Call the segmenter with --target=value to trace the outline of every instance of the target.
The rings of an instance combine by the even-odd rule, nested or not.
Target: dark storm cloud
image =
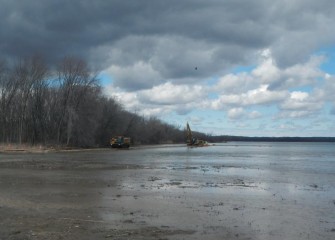
[[[24,45],[32,47],[30,51],[39,50],[40,42],[47,40],[49,44],[45,44],[48,50],[59,49],[67,50],[66,45],[74,46],[81,51],[83,47],[94,47],[101,44],[111,44],[117,40],[129,35],[173,35],[178,35],[218,42],[234,42],[238,44],[247,44],[255,42],[252,27],[247,26],[246,32],[240,32],[236,25],[243,22],[240,16],[246,20],[258,17],[250,11],[250,7],[245,4],[236,4],[236,1],[228,1],[224,4],[214,1],[208,4],[201,1],[161,1],[157,0],[147,1],[88,1],[82,0],[64,1],[41,1],[37,0],[25,1],[17,1],[1,0],[2,29],[1,33],[2,41],[9,39],[14,39]],[[16,51],[14,46],[8,54],[20,55],[21,51]],[[28,38],[33,38],[35,43],[24,41]],[[232,7],[235,13],[229,12]]]
[[[301,59],[324,43],[334,40],[330,30],[334,14],[334,1],[297,0],[293,1],[273,1],[211,0],[207,1],[199,0],[149,0],[143,1],[107,0],[60,0],[56,1],[46,0],[0,0],[0,53],[2,58],[12,58],[41,53],[52,62],[66,55],[78,55],[86,58],[102,69],[113,66],[118,68],[120,78],[115,81],[125,88],[135,85],[138,63],[145,63],[155,79],[148,78],[145,84],[136,84],[140,88],[145,88],[164,79],[187,81],[191,78],[202,79],[218,73],[236,64],[249,64],[253,53],[264,48],[271,48],[278,63],[282,65],[292,64]],[[198,72],[191,71],[196,66],[200,67]],[[123,75],[122,70],[129,72]]]

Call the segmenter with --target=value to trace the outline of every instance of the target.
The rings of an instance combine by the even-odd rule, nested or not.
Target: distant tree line
[[[255,142],[335,142],[335,137],[255,137],[235,136],[206,136],[207,140],[213,142],[218,142],[239,141],[243,141],[248,142],[246,141]]]
[[[177,127],[165,123],[156,118],[146,118],[125,110],[119,102],[104,95],[97,76],[90,68],[86,61],[80,58],[72,57],[66,57],[51,67],[39,55],[19,60],[15,64],[10,64],[4,61],[0,61],[0,142],[7,143],[21,143],[88,147],[93,146],[105,146],[109,144],[109,139],[114,135],[130,136],[134,143],[148,144],[185,142],[184,132]]]

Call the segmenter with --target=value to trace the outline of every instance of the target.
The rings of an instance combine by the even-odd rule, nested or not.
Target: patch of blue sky
[[[98,79],[99,79],[101,84],[103,87],[109,85],[113,82],[112,78],[110,77],[111,76],[103,72],[102,72],[98,75]]]
[[[335,117],[335,105],[332,105],[329,110],[330,115],[334,117]]]
[[[179,127],[183,128],[182,127],[186,126],[186,122],[185,117],[187,115],[181,115],[174,112],[168,114],[160,116],[159,118],[163,121],[174,126],[179,128]]]
[[[220,132],[226,132],[230,129],[238,127],[240,129],[246,128],[255,129],[259,129],[259,126],[264,122],[264,118],[275,118],[278,113],[278,108],[274,106],[253,106],[251,107],[246,107],[244,110],[244,115],[237,119],[232,119],[228,117],[226,110],[199,109],[196,109],[184,115],[179,115],[176,113],[172,113],[164,117],[164,121],[165,121],[175,126],[179,126],[187,123],[188,121],[193,127],[191,128],[195,131],[199,131],[207,133],[216,134],[220,134]],[[206,129],[220,129],[220,131],[218,132],[210,132]],[[255,111],[261,114],[256,117],[253,113]]]
[[[200,131],[201,130],[201,126],[206,125],[210,125],[217,124],[221,122],[225,119],[224,116],[224,112],[222,111],[206,110],[196,109],[183,115],[173,112],[165,116],[162,117],[165,119],[161,119],[175,126],[182,126],[186,125],[186,122],[188,122],[193,126],[192,129],[196,131]]]
[[[326,102],[324,108],[323,107],[324,113],[325,115],[335,117],[335,105],[329,102]]]
[[[251,112],[256,111],[262,114],[263,115],[259,117],[267,117],[276,115],[278,112],[278,107],[275,105],[255,105],[257,106],[250,107],[246,109],[247,112]]]
[[[316,87],[308,85],[306,86],[297,87],[293,88],[290,88],[290,92],[294,92],[292,91],[298,92],[302,92],[311,93],[314,89]]]
[[[254,130],[258,129],[261,124],[262,120],[261,118],[250,119],[247,115],[253,111],[246,110],[244,115],[236,119],[232,118],[229,118],[224,110],[219,111],[215,110],[204,110],[202,111],[196,111],[191,113],[189,117],[191,125],[192,123],[195,129],[193,130],[207,133],[213,135],[228,134],[234,134],[234,129],[240,129],[238,130],[247,129],[254,129]],[[196,119],[200,119],[199,123]],[[195,118],[195,121],[191,120]]]
[[[206,85],[208,86],[212,86],[216,84],[217,84],[218,81],[220,77],[216,76],[214,77],[213,77],[206,81]]]
[[[219,94],[214,92],[211,92],[207,95],[208,99],[213,100],[218,98],[219,96]]]
[[[235,74],[241,73],[244,72],[249,73],[257,67],[253,65],[249,65],[251,66],[238,66],[232,69],[232,73]]]
[[[324,48],[316,53],[322,55],[326,57],[326,61],[320,66],[321,70],[327,73],[331,74],[335,74],[335,46],[331,46],[331,47]]]

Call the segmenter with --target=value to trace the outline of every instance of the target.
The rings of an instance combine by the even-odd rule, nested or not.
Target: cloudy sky
[[[177,126],[184,126],[188,120],[193,129],[214,135],[221,134],[253,136],[335,136],[335,1],[331,0],[156,0],[56,0],[0,0],[0,58],[13,59],[38,53],[43,55],[50,61],[56,61],[66,55],[75,55],[87,59],[94,68],[99,70],[105,94],[119,100],[127,110],[146,116],[154,116]]]

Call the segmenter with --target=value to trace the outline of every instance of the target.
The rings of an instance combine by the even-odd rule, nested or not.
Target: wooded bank
[[[50,66],[39,55],[28,58],[22,59],[13,64],[9,64],[4,61],[0,61],[0,142],[5,143],[56,145],[85,147],[96,146],[105,146],[109,144],[110,137],[114,135],[121,135],[130,136],[135,143],[150,144],[169,142],[184,142],[184,132],[178,128],[165,123],[156,118],[145,118],[125,110],[119,102],[104,95],[96,72],[92,71],[85,60],[73,57],[66,57],[57,64]]]

